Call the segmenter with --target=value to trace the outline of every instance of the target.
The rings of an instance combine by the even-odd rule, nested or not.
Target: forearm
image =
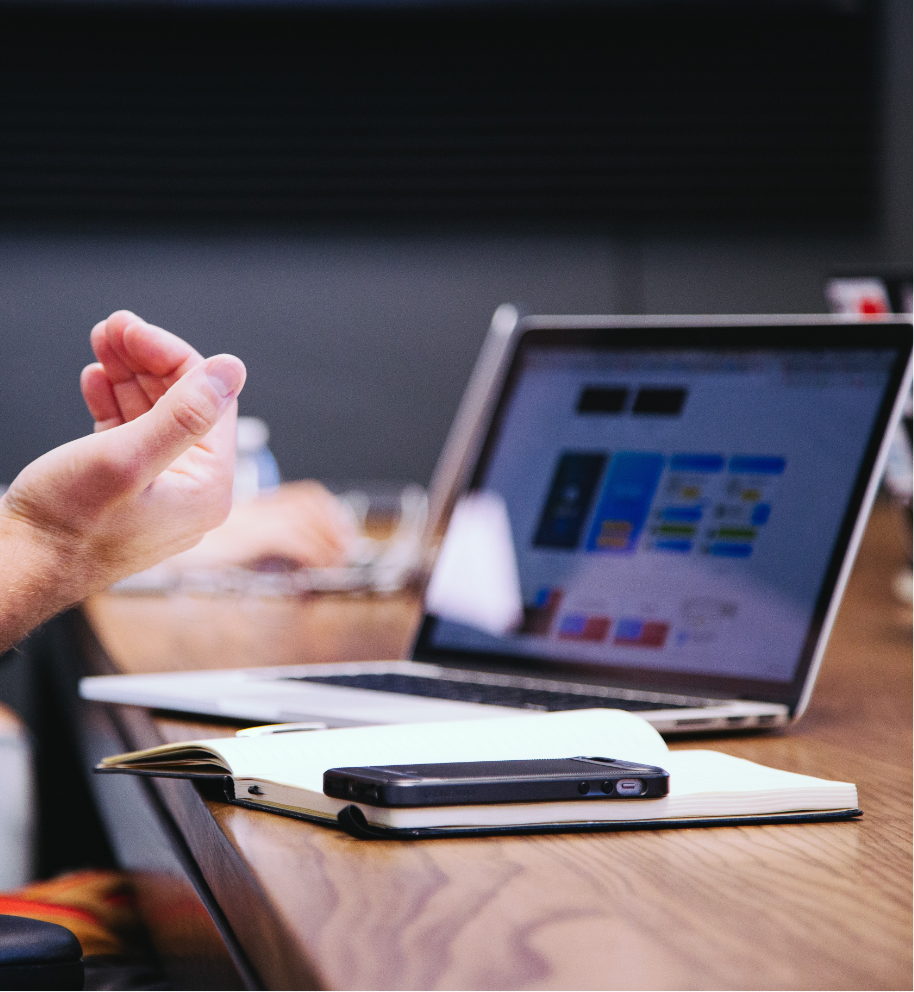
[[[0,653],[16,645],[31,629],[80,598],[68,575],[70,571],[60,551],[34,531],[32,526],[5,513],[0,499]]]

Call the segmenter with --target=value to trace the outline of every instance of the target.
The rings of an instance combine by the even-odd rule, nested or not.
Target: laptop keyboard
[[[545,711],[598,708],[609,708],[636,711],[688,708],[684,705],[666,702],[657,702],[575,692],[568,692],[450,679],[434,678],[390,672],[340,675],[291,677],[295,680],[350,688],[363,689],[416,696]]]

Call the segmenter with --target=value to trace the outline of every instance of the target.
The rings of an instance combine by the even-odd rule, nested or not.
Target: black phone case
[[[326,770],[323,780],[325,794],[333,798],[358,802],[381,808],[405,808],[434,806],[583,801],[630,802],[664,797],[669,793],[669,772],[657,766],[608,758],[580,756],[572,758],[403,764],[383,766],[340,767]],[[640,786],[640,792],[624,792],[625,784]]]

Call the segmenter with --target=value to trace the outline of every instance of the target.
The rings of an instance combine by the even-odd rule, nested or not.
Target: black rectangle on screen
[[[623,411],[629,391],[622,387],[607,387],[589,386],[582,389],[577,406],[577,413],[582,414],[617,414]]]
[[[674,416],[681,414],[687,394],[687,389],[675,387],[677,388],[643,388],[638,391],[632,409],[633,414],[645,414]]]

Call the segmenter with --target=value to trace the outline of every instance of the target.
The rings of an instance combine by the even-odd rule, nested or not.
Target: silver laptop
[[[824,317],[517,317],[502,307],[440,463],[431,502],[442,528],[458,493],[485,494],[504,508],[521,606],[516,622],[495,631],[442,613],[426,612],[410,660],[84,679],[83,697],[263,722],[312,722],[329,726],[464,719],[534,711],[608,707],[636,711],[663,732],[747,729],[787,724],[801,715],[808,701],[910,382],[912,330],[909,318],[859,323]]]

